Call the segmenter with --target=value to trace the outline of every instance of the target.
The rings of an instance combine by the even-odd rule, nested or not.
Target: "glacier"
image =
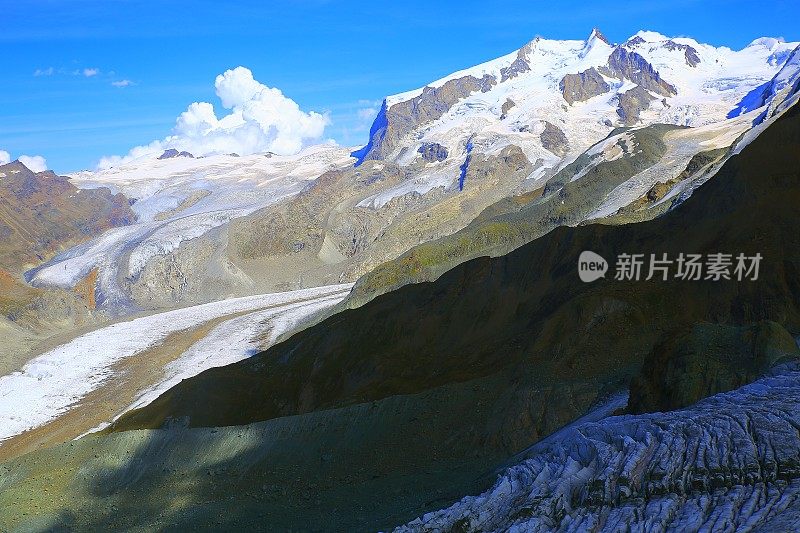
[[[332,144],[311,146],[295,155],[256,154],[240,157],[221,155],[202,158],[175,158],[160,160],[149,157],[143,157],[120,166],[96,172],[83,171],[69,176],[81,188],[107,187],[136,200],[132,207],[140,218],[135,225],[111,229],[98,237],[55,256],[49,261],[27,272],[25,280],[37,287],[73,287],[93,269],[99,269],[97,299],[99,307],[120,316],[138,310],[120,282],[136,278],[150,259],[173,252],[183,244],[229,222],[297,194],[310,182],[328,170],[346,167],[353,162],[347,150]],[[196,202],[182,210],[178,207],[199,190],[207,193]]]
[[[255,351],[269,345],[300,320],[342,300],[351,288],[350,283],[279,293],[236,298],[168,311],[119,322],[91,331],[34,358],[19,371],[0,377],[0,442],[42,425],[76,408],[87,409],[80,404],[88,394],[110,381],[125,379],[124,373],[115,371],[114,365],[123,360],[133,358],[162,343],[170,334],[191,329],[216,319],[246,313],[239,317],[230,317],[165,367],[163,378],[145,390],[139,391],[135,403],[125,410],[144,406],[174,384],[212,367],[226,365],[248,357]]]
[[[501,473],[492,488],[480,495],[466,497],[447,509],[431,512],[395,530],[401,532],[457,531],[566,532],[632,531],[636,532],[743,531],[800,531],[800,371],[797,365],[784,365],[760,380],[736,390],[712,396],[688,408],[666,413],[614,416],[595,421],[578,421],[531,448],[520,462]]]

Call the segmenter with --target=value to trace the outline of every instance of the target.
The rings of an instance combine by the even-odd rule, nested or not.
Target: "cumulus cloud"
[[[17,159],[29,169],[34,172],[41,172],[47,170],[47,164],[45,158],[39,155],[33,156],[22,155]],[[0,150],[0,165],[8,164],[11,160],[11,156],[9,152],[4,150]]]
[[[37,69],[35,70],[33,75],[36,77],[45,76],[50,76],[54,74],[55,70],[53,67],[49,67],[45,69]]]
[[[82,72],[85,77],[91,77],[96,76],[100,72],[98,68],[84,68]]]
[[[279,89],[269,87],[255,80],[250,70],[241,66],[217,76],[215,83],[216,93],[228,114],[218,117],[211,102],[194,102],[177,119],[171,135],[162,140],[156,140],[147,145],[135,147],[125,156],[103,157],[97,165],[100,169],[118,165],[137,158],[150,155],[160,155],[165,149],[172,148],[199,156],[223,153],[235,153],[242,155],[268,151],[284,155],[296,153],[309,143],[320,139],[330,121],[328,116],[319,113],[302,111],[296,102],[284,95]]]
[[[111,82],[111,85],[115,87],[122,88],[130,86],[135,84],[131,80],[125,79],[121,80]]]
[[[47,170],[47,164],[45,158],[39,155],[33,156],[22,155],[17,159],[24,165],[29,169],[34,172],[42,172]]]

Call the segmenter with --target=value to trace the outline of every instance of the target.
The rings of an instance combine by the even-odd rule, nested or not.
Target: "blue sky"
[[[646,1],[539,2],[535,1],[420,1],[368,2],[315,0],[223,3],[215,1],[169,2],[111,0],[0,0],[0,56],[3,66],[0,87],[0,148],[13,156],[42,154],[55,171],[65,172],[92,167],[102,156],[127,153],[129,149],[169,135],[179,114],[195,101],[210,102],[222,110],[214,88],[215,76],[240,64],[249,68],[257,81],[280,90],[306,111],[327,112],[331,119],[324,136],[347,146],[366,142],[371,110],[385,95],[410,90],[451,72],[508,53],[538,35],[550,38],[585,38],[596,25],[613,41],[621,42],[641,28],[653,30],[672,36],[687,35],[712,44],[741,48],[758,36],[779,36],[800,41],[800,1],[776,0],[761,8],[751,0],[650,2]]]

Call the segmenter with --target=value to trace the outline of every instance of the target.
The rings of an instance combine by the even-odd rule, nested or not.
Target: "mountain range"
[[[291,157],[267,153],[197,157],[173,150],[103,170],[61,176],[31,172],[18,162],[0,167],[0,279],[3,288],[1,330],[15,333],[0,356],[0,521],[12,530],[204,529],[466,531],[535,530],[780,530],[799,525],[800,454],[792,411],[797,390],[800,325],[796,207],[800,190],[800,44],[762,37],[739,51],[643,31],[616,45],[594,29],[586,40],[556,41],[538,37],[513,53],[384,100],[364,147],[312,146]],[[588,249],[603,257],[729,253],[764,257],[756,280],[638,281],[607,278],[584,284],[578,277],[578,256]]]

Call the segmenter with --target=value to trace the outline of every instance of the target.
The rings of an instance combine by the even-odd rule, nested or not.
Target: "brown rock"
[[[565,100],[571,105],[575,102],[579,102],[587,100],[593,97],[604,93],[610,90],[610,86],[606,82],[598,71],[593,67],[577,74],[566,74],[560,83],[559,87]]]

